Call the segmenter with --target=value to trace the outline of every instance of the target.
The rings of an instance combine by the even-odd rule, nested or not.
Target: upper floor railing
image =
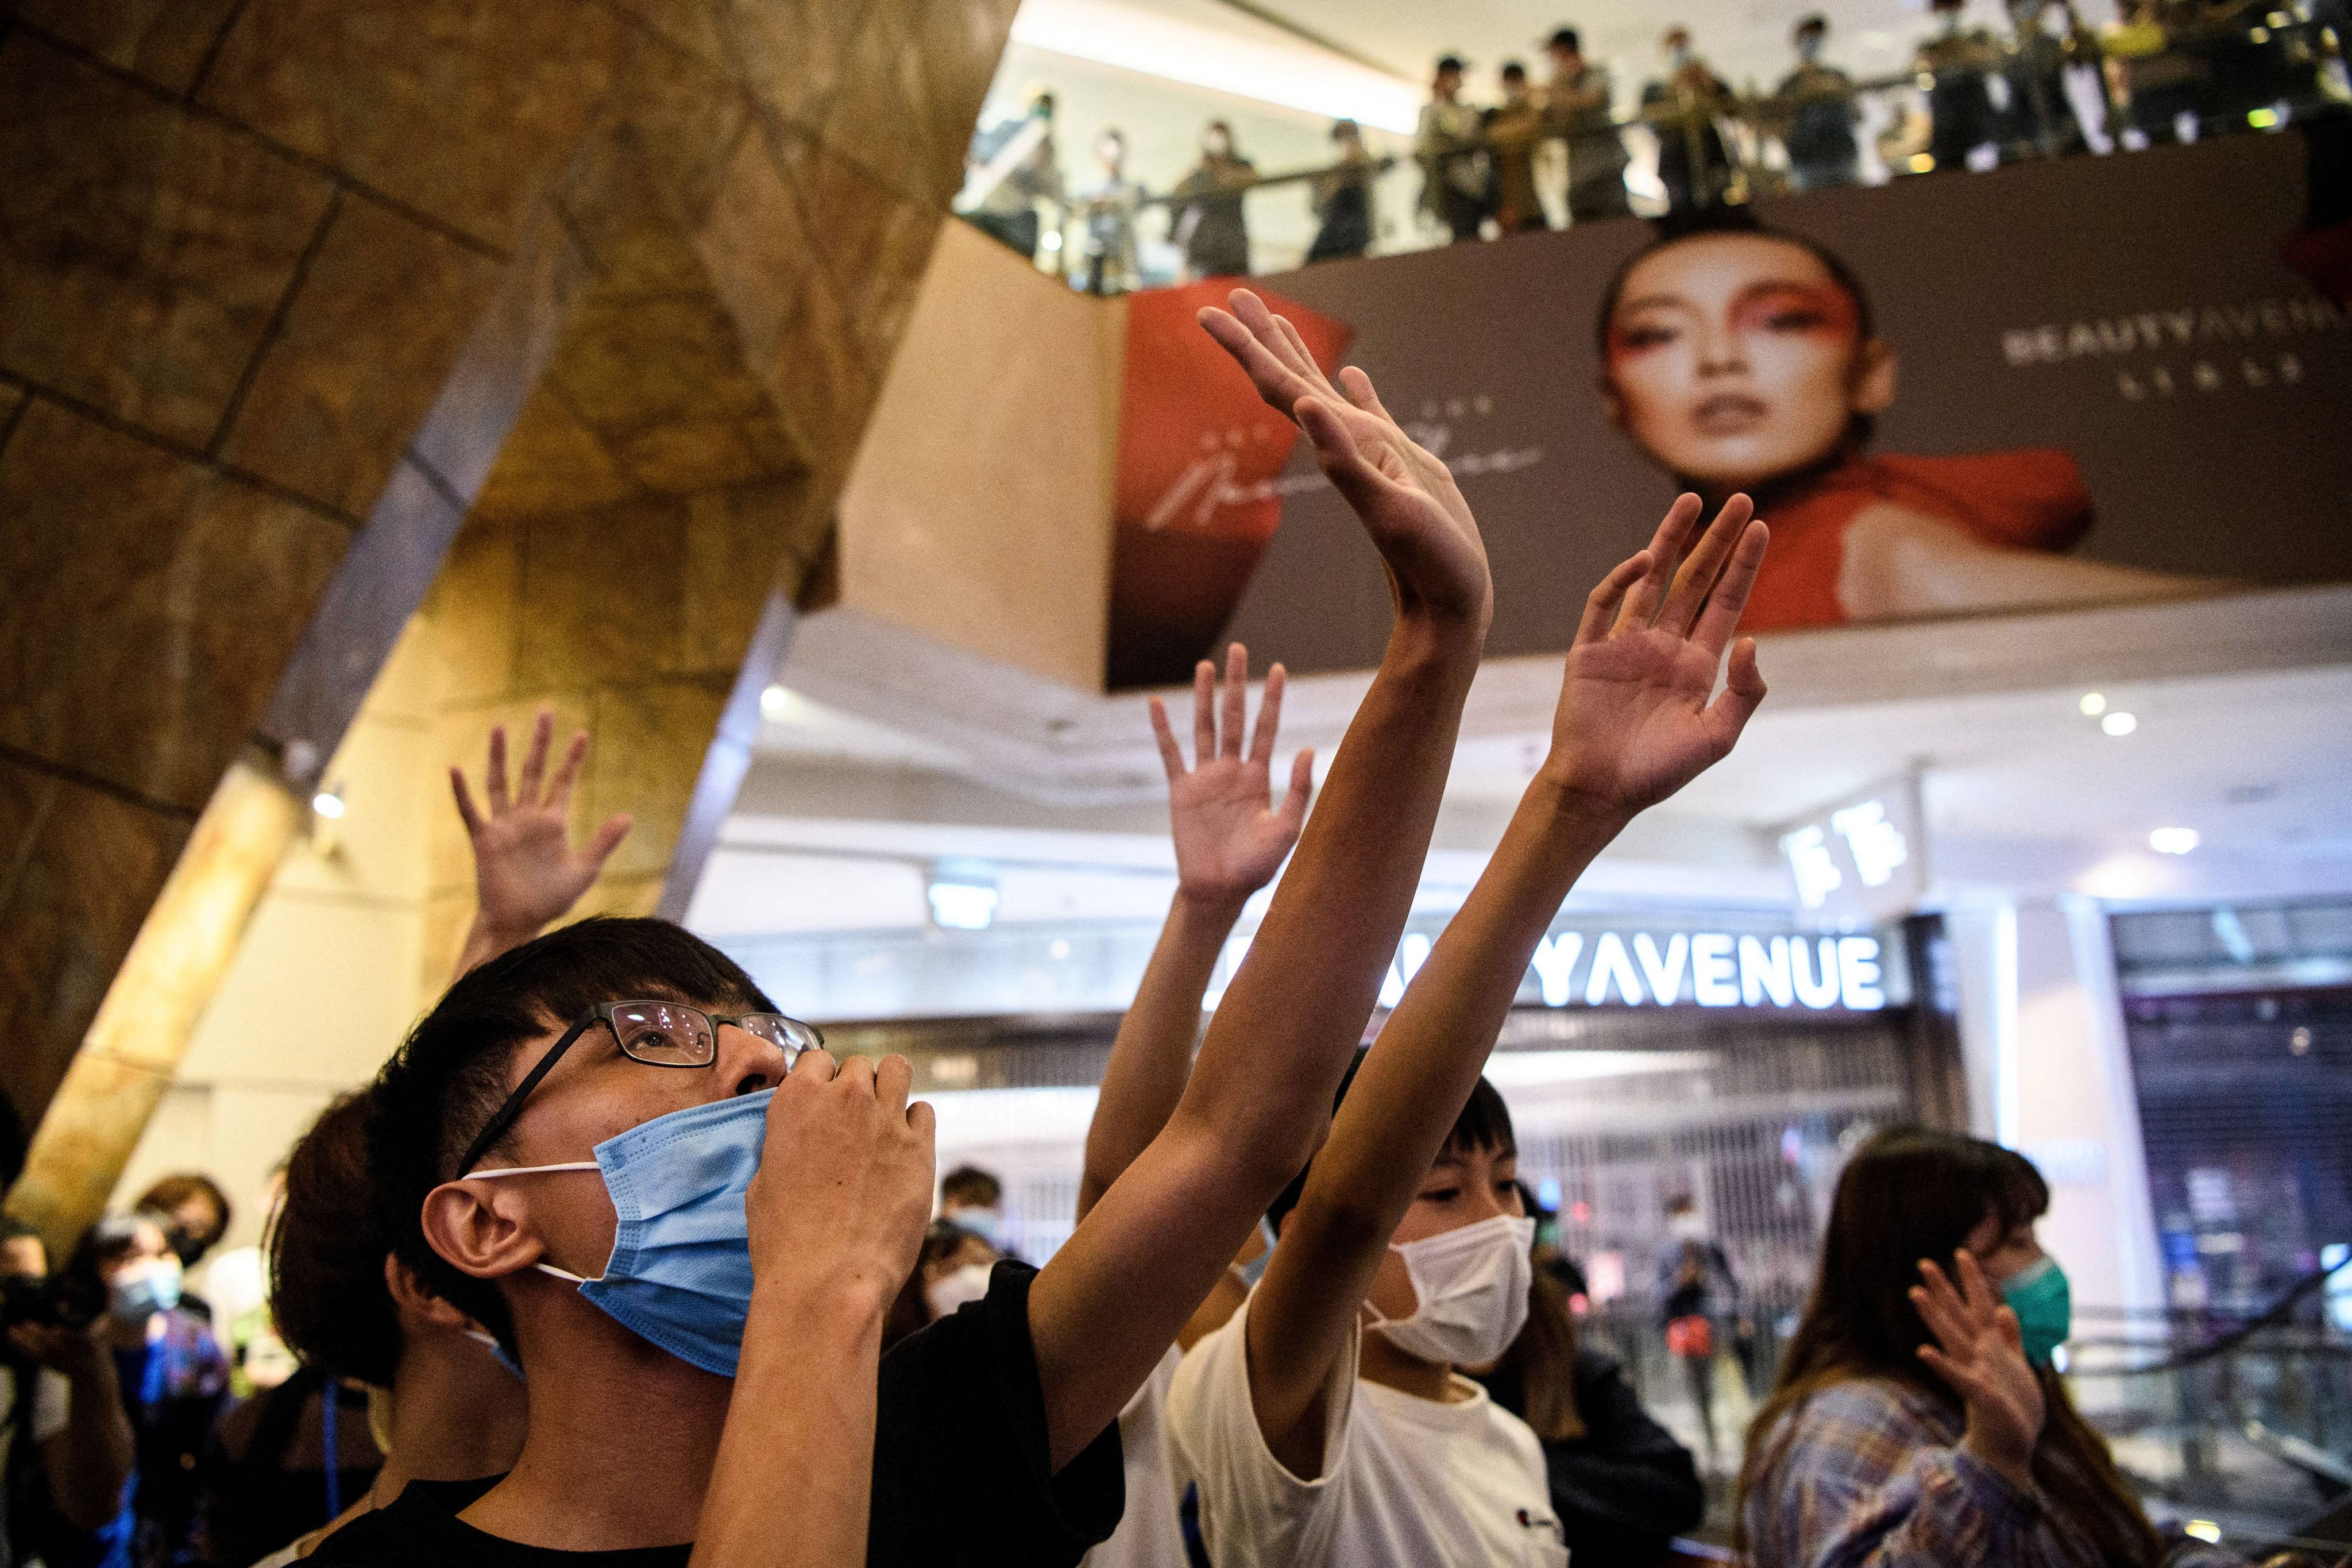
[[[1281,271],[1322,259],[1394,253],[1627,214],[1647,216],[1837,185],[1865,184],[2054,157],[2105,154],[2222,135],[2270,132],[2352,109],[2343,32],[2321,0],[2312,11],[2240,0],[2175,5],[2153,0],[2136,10],[2179,12],[2191,19],[2001,37],[1969,28],[1930,37],[1907,70],[1859,81],[1827,67],[1806,67],[1771,90],[1736,89],[1696,63],[1644,89],[1640,106],[1625,112],[1537,92],[1494,107],[1425,113],[1421,135],[1406,146],[1343,139],[1344,157],[1315,166],[1263,173],[1244,160],[1207,160],[1169,188],[1155,191],[1108,169],[1082,184],[1067,181],[1055,163],[1050,110],[988,136],[993,157],[977,157],[958,212],[1075,287],[1106,294],[1211,276]]]

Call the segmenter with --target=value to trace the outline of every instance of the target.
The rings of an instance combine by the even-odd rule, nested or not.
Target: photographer
[[[55,1321],[58,1298],[47,1286],[46,1253],[37,1235],[13,1224],[0,1244],[0,1318],[5,1324],[6,1349],[0,1355],[0,1562],[13,1563],[43,1550],[54,1533],[95,1531],[114,1517],[132,1468],[133,1436],[121,1405],[110,1359],[85,1325],[68,1326]]]

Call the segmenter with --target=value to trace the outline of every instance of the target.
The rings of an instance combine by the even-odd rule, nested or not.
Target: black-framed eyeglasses
[[[709,1068],[717,1062],[718,1027],[730,1024],[779,1047],[785,1054],[787,1068],[803,1051],[823,1046],[823,1034],[815,1026],[781,1014],[716,1015],[676,1002],[656,999],[598,1004],[566,1030],[509,1096],[467,1150],[455,1176],[464,1178],[516,1121],[528,1097],[584,1033],[600,1024],[607,1026],[625,1056],[648,1066],[686,1068]]]

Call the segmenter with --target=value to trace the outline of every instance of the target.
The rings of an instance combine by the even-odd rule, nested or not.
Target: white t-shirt
[[[1226,1325],[1197,1344],[1179,1367],[1170,1396],[1170,1426],[1181,1459],[1198,1480],[1202,1527],[1210,1558],[1223,1568],[1563,1568],[1569,1559],[1560,1523],[1552,1507],[1542,1449],[1532,1430],[1466,1379],[1456,1380],[1472,1396],[1454,1404],[1420,1398],[1356,1376],[1361,1327],[1353,1330],[1325,1391],[1326,1429],[1321,1476],[1310,1482],[1294,1476],[1269,1452],[1250,1401],[1246,1361],[1246,1304]]]
[[[1082,1568],[1181,1568],[1186,1557],[1178,1508],[1187,1480],[1168,1435],[1168,1397],[1181,1354],[1172,1345],[1119,1416],[1126,1493],[1125,1511],[1115,1532],[1081,1559]]]

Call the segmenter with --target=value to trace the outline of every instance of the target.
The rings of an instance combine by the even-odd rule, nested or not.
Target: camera
[[[21,1323],[77,1329],[87,1328],[105,1308],[103,1294],[88,1283],[65,1275],[46,1276],[0,1275],[0,1331]]]

